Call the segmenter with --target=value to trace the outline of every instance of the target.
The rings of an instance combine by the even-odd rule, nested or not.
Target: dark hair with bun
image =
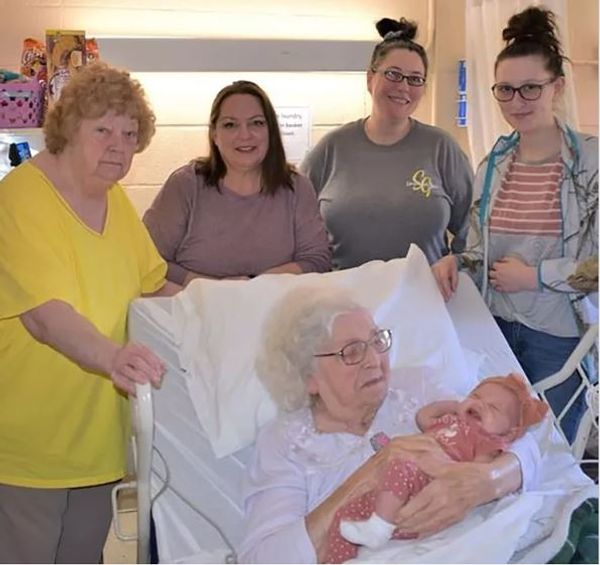
[[[535,55],[541,56],[545,62],[545,68],[556,78],[564,75],[563,63],[567,58],[563,55],[561,45],[559,40],[555,14],[551,11],[546,9],[532,6],[513,16],[509,19],[507,27],[503,30],[502,35],[506,45],[497,57],[495,64],[495,70],[499,63],[505,59]]]
[[[418,43],[414,42],[417,32],[417,24],[402,17],[399,21],[388,18],[383,18],[376,23],[376,28],[383,40],[376,45],[371,58],[370,67],[371,70],[376,70],[382,59],[391,51],[397,49],[403,49],[417,53],[420,57],[423,63],[426,77],[428,69],[428,59],[424,48]]]

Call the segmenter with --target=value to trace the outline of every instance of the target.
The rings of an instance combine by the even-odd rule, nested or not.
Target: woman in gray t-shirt
[[[370,116],[345,125],[326,135],[306,157],[300,168],[310,179],[318,192],[319,206],[332,242],[334,267],[350,268],[375,259],[386,260],[405,256],[411,243],[416,243],[424,252],[431,264],[451,251],[460,253],[464,248],[468,226],[468,212],[472,198],[472,169],[466,157],[452,137],[441,129],[421,123],[411,117],[423,96],[427,77],[428,61],[423,47],[414,41],[417,25],[403,18],[399,21],[384,19],[377,23],[377,28],[383,39],[375,48],[367,75],[367,84],[372,97],[372,111]],[[448,232],[454,236],[449,244]]]

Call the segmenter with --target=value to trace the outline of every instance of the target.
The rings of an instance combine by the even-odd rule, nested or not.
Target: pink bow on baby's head
[[[498,376],[486,378],[480,382],[477,388],[487,383],[494,383],[502,386],[513,392],[517,397],[520,403],[521,408],[519,422],[519,432],[517,438],[524,434],[527,428],[541,421],[548,411],[548,405],[541,400],[531,396],[530,391],[523,377],[514,373],[504,376]]]

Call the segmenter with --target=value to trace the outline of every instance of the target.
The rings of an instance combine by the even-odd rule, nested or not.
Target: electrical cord
[[[158,478],[163,483],[157,493],[152,497],[150,505],[151,510],[156,500],[168,489],[174,494],[193,511],[196,513],[211,526],[215,529],[227,547],[229,552],[225,557],[225,564],[237,564],[237,555],[232,543],[217,523],[207,515],[197,508],[182,494],[170,483],[170,472],[167,462],[165,458],[157,447],[153,446],[153,449],[162,461],[165,469],[165,477],[162,477],[154,468],[152,471]]]
[[[593,416],[593,424],[597,429],[598,427],[597,419],[599,415],[599,396],[598,383],[596,383],[591,386],[587,387],[585,395],[586,402],[588,406],[592,412]]]
[[[585,396],[586,402],[592,413],[592,428],[588,437],[588,446],[589,444],[589,440],[594,430],[596,434],[595,436],[597,439],[598,427],[599,403],[599,397],[598,382],[587,388]],[[599,461],[597,457],[596,459],[582,459],[578,462],[581,464],[593,464],[598,465]],[[589,454],[597,456],[597,451]],[[598,477],[596,476],[595,482],[598,482]]]

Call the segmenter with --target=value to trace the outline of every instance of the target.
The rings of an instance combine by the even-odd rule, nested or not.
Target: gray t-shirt
[[[537,290],[525,290],[517,292],[498,292],[490,287],[490,310],[494,316],[498,316],[508,321],[516,321],[536,330],[562,337],[575,337],[579,335],[577,323],[568,295],[548,290],[541,292]],[[542,260],[562,257],[562,240],[558,238],[528,236],[508,234],[493,234],[490,238],[490,264],[506,256],[516,257],[528,265],[538,265]]]
[[[173,172],[145,214],[143,219],[158,250],[168,263],[167,278],[181,285],[188,271],[219,278],[243,275],[257,275],[272,267],[291,262],[297,262],[304,272],[324,272],[330,270],[331,259],[327,236],[319,212],[314,190],[307,178],[298,174],[293,175],[293,190],[283,186],[272,195],[261,193],[245,196],[239,195],[221,183],[220,190],[205,185],[204,177],[195,174],[193,162]]]
[[[411,243],[418,244],[431,264],[449,252],[447,231],[453,235],[451,250],[458,253],[464,249],[468,227],[468,214],[472,199],[473,173],[469,161],[453,138],[441,129],[411,120],[411,130],[401,141],[389,146],[376,144],[367,137],[362,119],[343,126],[325,136],[308,155],[300,168],[309,177],[318,193],[320,209],[332,242],[334,267],[341,269],[353,267],[375,259],[386,260],[405,256]]]

